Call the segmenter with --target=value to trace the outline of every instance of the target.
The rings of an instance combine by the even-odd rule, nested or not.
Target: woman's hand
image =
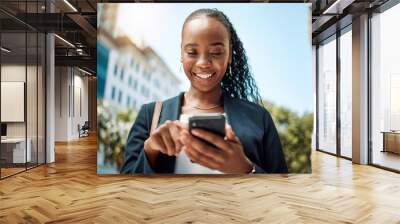
[[[182,124],[178,121],[167,121],[157,128],[149,137],[144,144],[144,148],[147,154],[155,155],[159,152],[166,154],[170,156],[177,155],[180,151],[182,147],[182,143],[180,141],[180,133],[182,128]]]
[[[226,125],[226,135],[225,139],[211,132],[200,129],[192,129],[191,134],[186,130],[182,129],[181,141],[183,144],[183,149],[192,162],[194,162],[214,170],[218,170],[225,173],[249,173],[252,168],[252,164],[249,159],[245,156],[242,144],[229,125]],[[213,144],[214,145],[208,144],[200,139],[202,139]]]

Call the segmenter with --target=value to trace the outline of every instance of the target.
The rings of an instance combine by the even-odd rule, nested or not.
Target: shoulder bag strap
[[[162,107],[162,103],[161,101],[157,101],[155,105],[155,108],[153,114],[151,126],[150,134],[154,132],[154,131],[157,127],[161,111]]]

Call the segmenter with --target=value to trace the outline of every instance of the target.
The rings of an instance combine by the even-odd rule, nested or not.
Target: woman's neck
[[[221,99],[222,91],[219,87],[215,90],[208,92],[202,92],[192,87],[191,86],[189,90],[186,94],[186,97],[185,97],[188,102],[185,102],[186,105],[189,105],[199,107],[203,107],[205,108],[217,105],[221,105]]]

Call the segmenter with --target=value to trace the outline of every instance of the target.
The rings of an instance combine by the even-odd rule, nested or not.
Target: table
[[[398,154],[400,154],[400,131],[384,131],[380,132],[383,133],[383,151],[381,152],[390,152]]]
[[[25,152],[25,138],[8,138],[4,139],[1,139],[1,156],[4,161],[5,159],[5,163],[20,163],[31,162],[31,148],[32,142],[30,138],[27,138],[27,142],[26,153]]]

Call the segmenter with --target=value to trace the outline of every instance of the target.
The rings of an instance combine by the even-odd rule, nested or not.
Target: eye
[[[222,52],[211,52],[210,54],[214,57],[218,57],[222,55],[224,53]]]
[[[215,47],[215,48],[210,49],[210,51],[209,51],[211,56],[216,57],[218,57],[224,54],[224,49],[219,47]]]
[[[189,51],[186,53],[190,56],[196,56],[197,54],[197,52],[195,51]]]

